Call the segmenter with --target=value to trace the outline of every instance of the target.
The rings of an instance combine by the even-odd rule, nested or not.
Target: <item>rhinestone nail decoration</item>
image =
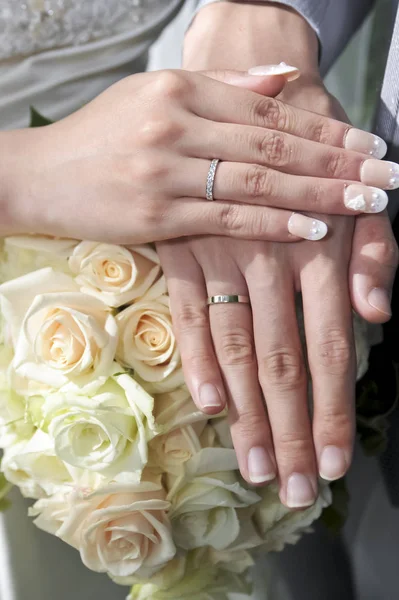
[[[143,27],[170,6],[170,0],[9,0],[0,0],[0,59],[26,55],[45,50],[65,46],[80,45],[99,39]]]
[[[359,195],[352,199],[346,201],[346,207],[352,210],[357,211],[364,211],[366,207],[366,202],[365,198],[363,194],[359,194]]]
[[[388,197],[385,191],[376,187],[366,186],[359,184],[351,184],[345,189],[344,202],[347,209],[365,213],[378,213],[384,210],[388,203]]]
[[[397,189],[399,186],[399,166],[396,164],[390,168],[390,174],[391,176],[389,182],[388,189],[393,190],[393,189]]]
[[[373,192],[371,198],[370,207],[370,211],[368,212],[376,212],[376,213],[380,212],[385,209],[385,208],[387,204],[386,198],[386,194],[381,193],[377,192]]]
[[[316,241],[321,239],[326,236],[327,231],[327,227],[325,223],[321,221],[317,220],[313,220],[312,223],[309,233],[309,235],[308,239],[312,241]]]

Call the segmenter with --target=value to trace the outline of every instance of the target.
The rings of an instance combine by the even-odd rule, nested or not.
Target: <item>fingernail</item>
[[[326,446],[321,455],[319,468],[320,476],[327,481],[333,481],[339,479],[344,476],[347,470],[348,466],[345,454],[343,450],[334,446]]]
[[[295,80],[300,77],[300,73],[299,69],[293,66],[288,65],[283,62],[276,65],[269,65],[257,66],[249,69],[248,74],[253,75],[261,76],[284,75],[289,82]]]
[[[391,308],[391,302],[389,293],[385,289],[381,288],[375,288],[370,291],[368,297],[368,301],[371,306],[375,309],[387,316],[391,317],[392,313]]]
[[[345,137],[344,146],[346,149],[355,151],[372,156],[377,159],[381,159],[387,154],[387,144],[383,139],[375,135],[355,128],[350,128]]]
[[[397,163],[372,159],[368,159],[363,164],[361,171],[361,181],[367,185],[373,185],[386,190],[393,190],[399,188],[399,166]]]
[[[374,187],[369,187],[359,184],[351,184],[345,189],[344,200],[345,206],[350,210],[366,213],[378,213],[384,210],[388,203],[388,197],[385,191]]]
[[[302,474],[294,473],[296,474],[291,475],[288,481],[287,488],[287,498],[286,503],[289,508],[302,508],[310,506],[314,503],[316,498],[313,486],[309,478]]]
[[[327,225],[321,221],[307,217],[299,213],[293,213],[288,222],[288,231],[293,235],[305,239],[313,241],[318,241],[325,237],[328,231]]]
[[[205,383],[200,386],[199,391],[199,399],[202,409],[212,408],[213,409],[218,408],[223,409],[223,403],[218,390],[213,384]]]
[[[276,475],[274,465],[268,452],[262,447],[254,447],[250,449],[248,456],[248,471],[250,480],[254,483],[264,483],[275,479]]]

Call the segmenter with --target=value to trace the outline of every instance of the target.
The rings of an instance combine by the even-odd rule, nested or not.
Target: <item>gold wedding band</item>
[[[219,304],[230,303],[237,303],[250,304],[250,297],[243,295],[216,295],[208,297],[207,301],[207,305]]]

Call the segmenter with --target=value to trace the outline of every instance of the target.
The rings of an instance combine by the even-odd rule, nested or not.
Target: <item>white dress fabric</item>
[[[51,119],[58,119],[78,109],[115,82],[128,75],[146,70],[149,49],[167,24],[184,4],[187,19],[191,18],[199,3],[194,0],[131,0],[0,0],[0,130],[27,127],[29,120],[29,109],[31,105]],[[0,516],[0,600],[122,600],[127,596],[128,588],[115,585],[107,576],[89,571],[81,562],[78,552],[56,538],[36,528],[27,513],[31,501],[24,499],[15,488],[10,495],[12,507]],[[182,50],[179,42],[171,40],[174,59],[178,59]],[[266,584],[262,575],[259,585],[262,591],[257,600],[266,598]],[[202,0],[204,4],[216,0]]]
[[[111,84],[125,76],[145,69],[148,51],[159,34],[181,6],[184,0],[0,0],[0,130],[27,126],[30,104],[50,118],[57,119],[79,108]],[[126,595],[126,588],[116,586],[106,576],[90,572],[81,563],[78,553],[59,540],[37,529],[27,515],[28,502],[15,490],[11,493],[12,507],[5,513],[0,513],[0,600],[122,600]],[[399,530],[394,531],[398,522],[388,504],[377,467],[373,462],[364,462],[360,457],[350,479],[353,498],[352,515],[346,529],[346,537],[352,556],[359,600],[398,600],[394,576],[397,570]],[[313,542],[309,536],[300,546],[272,560],[260,560],[255,576],[257,585],[254,600],[353,600],[344,580],[339,591],[335,591],[342,573],[332,559],[331,548],[326,541]],[[182,32],[186,23],[182,21],[171,29],[157,46],[151,64],[153,68],[178,66],[181,39],[176,33],[176,27]],[[320,559],[320,569],[315,569],[307,580],[304,574],[307,562],[311,571],[314,564],[306,552],[317,554]],[[196,0],[186,0],[186,20],[192,14]],[[387,531],[394,542],[385,552]]]

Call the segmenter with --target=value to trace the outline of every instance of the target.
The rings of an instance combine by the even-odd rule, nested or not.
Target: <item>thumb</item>
[[[390,302],[395,273],[398,263],[398,250],[387,212],[386,211],[377,215],[365,215],[356,220],[355,231],[353,239],[352,254],[350,269],[350,284],[353,307],[363,318],[372,323],[382,323],[388,321],[391,313]]]
[[[282,63],[279,65],[268,65],[251,69],[247,72],[227,70],[201,71],[201,74],[224,83],[247,89],[266,96],[274,97],[281,93],[287,83],[296,79],[301,75],[297,68]]]

